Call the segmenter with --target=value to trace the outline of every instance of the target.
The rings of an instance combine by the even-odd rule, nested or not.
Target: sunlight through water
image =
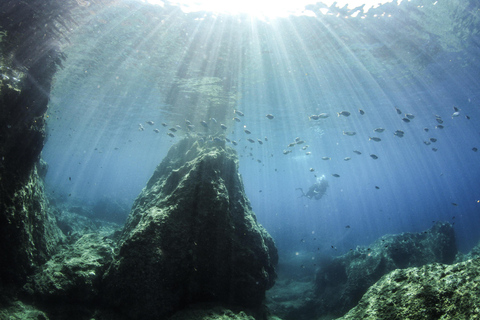
[[[305,7],[317,3],[322,3],[327,6],[335,5],[340,8],[346,7],[352,9],[364,6],[363,9],[366,13],[370,9],[385,3],[392,2],[392,0],[326,0],[319,2],[312,0],[245,0],[241,1],[231,0],[174,0],[170,3],[180,6],[184,12],[190,12],[202,11],[231,14],[248,14],[253,16],[266,17],[283,17],[291,15],[309,15],[313,14]],[[164,5],[164,1],[158,0],[141,0],[144,2],[157,5]]]

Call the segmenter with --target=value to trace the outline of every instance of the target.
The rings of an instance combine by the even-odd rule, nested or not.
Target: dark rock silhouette
[[[358,248],[334,259],[322,267],[317,274],[316,283],[316,300],[314,304],[318,314],[331,314],[335,316],[341,316],[357,304],[370,286],[380,279],[384,275],[392,270],[413,267],[417,267],[427,264],[436,262],[449,264],[453,262],[457,251],[453,227],[448,223],[437,222],[431,229],[424,232],[416,233],[404,233],[397,235],[387,235],[380,238],[367,248]]]
[[[108,303],[122,310],[132,318],[157,319],[164,317],[190,304],[201,302],[214,302],[253,308],[261,306],[266,290],[273,286],[276,275],[274,268],[278,260],[277,251],[272,239],[262,226],[258,224],[244,191],[242,180],[238,172],[238,159],[235,151],[223,143],[185,138],[171,148],[167,156],[158,167],[142,192],[136,200],[126,224],[115,259],[105,278],[105,293]]]

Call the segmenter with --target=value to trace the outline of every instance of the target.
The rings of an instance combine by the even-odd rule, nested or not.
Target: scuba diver
[[[296,190],[300,190],[303,194],[299,197],[306,197],[310,199],[320,200],[326,192],[326,191],[328,187],[328,181],[326,180],[324,175],[320,176],[322,177],[317,178],[316,183],[312,185],[306,193],[304,192],[302,188],[296,188]]]

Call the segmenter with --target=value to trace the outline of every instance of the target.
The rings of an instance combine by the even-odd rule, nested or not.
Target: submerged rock
[[[144,189],[135,201],[120,241],[118,253],[105,279],[105,297],[109,304],[122,310],[132,318],[155,319],[164,317],[190,304],[200,302],[215,302],[248,307],[257,307],[262,303],[266,290],[273,286],[278,255],[273,240],[263,227],[258,223],[245,194],[241,177],[238,172],[238,159],[235,151],[221,142],[203,142],[187,137],[171,148],[167,156],[157,168]]]
[[[386,275],[368,290],[357,306],[340,319],[346,320],[355,319],[388,319],[392,320],[415,319],[480,319],[480,258],[472,260],[452,265],[432,264],[417,268],[411,268],[400,270],[396,270]]]
[[[46,164],[40,159],[24,179],[17,175],[14,180],[6,181],[0,169],[0,255],[1,259],[0,276],[0,286],[22,286],[28,275],[32,273],[34,269],[44,263],[51,256],[56,253],[58,245],[66,239],[58,227],[53,213],[50,209],[44,193],[44,183],[41,175],[45,174]],[[11,189],[4,189],[4,183],[15,186]]]
[[[322,315],[341,316],[356,305],[368,288],[384,275],[392,270],[418,266],[436,262],[449,264],[453,262],[457,251],[453,227],[448,223],[442,223],[438,222],[430,229],[424,232],[416,233],[404,233],[397,235],[387,235],[382,237],[367,248],[358,248],[332,260],[321,268],[317,274],[316,285],[316,313]]]
[[[113,241],[98,234],[86,234],[72,245],[67,247],[48,261],[32,276],[24,287],[24,291],[35,298],[39,302],[57,303],[62,302],[77,303],[94,302],[98,297],[98,291],[102,277],[113,256]]]

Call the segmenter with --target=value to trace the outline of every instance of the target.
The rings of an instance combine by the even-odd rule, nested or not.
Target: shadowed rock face
[[[358,248],[334,259],[319,270],[316,281],[316,297],[315,307],[318,314],[331,314],[335,316],[340,316],[356,305],[368,288],[384,275],[392,270],[413,267],[417,267],[434,262],[445,263],[452,263],[457,252],[453,227],[448,223],[439,222],[427,231],[418,233],[404,233],[397,235],[387,235],[380,238],[368,248]]]
[[[147,185],[136,200],[126,224],[117,255],[105,279],[106,293],[109,303],[120,308],[128,304],[124,311],[134,318],[154,318],[163,317],[189,304],[199,302],[217,302],[248,307],[258,307],[264,299],[265,291],[273,286],[276,275],[274,268],[278,259],[277,251],[272,239],[262,226],[258,224],[244,191],[242,180],[238,172],[238,161],[236,152],[222,143],[202,142],[188,137],[172,147],[167,156],[157,168]]]

